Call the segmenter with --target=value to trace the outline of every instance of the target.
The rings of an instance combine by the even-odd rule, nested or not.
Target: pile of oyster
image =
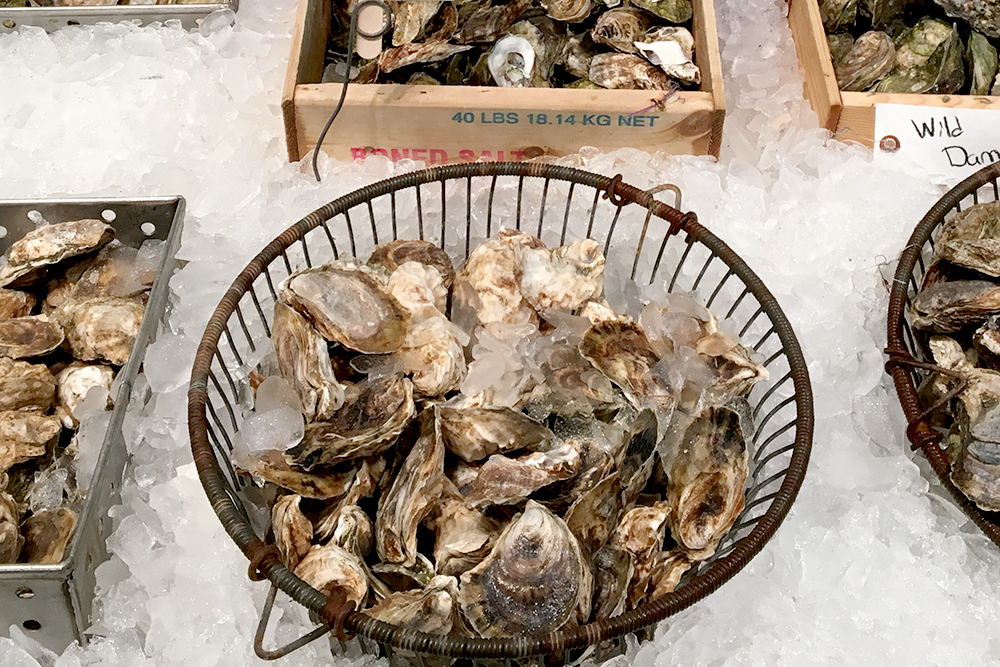
[[[110,408],[110,389],[116,373],[127,360],[143,316],[147,295],[155,276],[155,256],[162,248],[151,244],[140,250],[114,241],[115,229],[101,220],[85,219],[40,226],[12,244],[0,265],[0,563],[60,563],[77,524],[77,515],[97,458],[92,443],[84,450],[75,435],[82,419]]]
[[[1000,44],[1000,0],[828,0],[818,0],[839,87],[844,91],[870,91],[890,93],[907,93],[1000,95],[997,48]]]
[[[376,59],[353,61],[349,76],[353,82],[518,87],[555,87],[672,90],[682,87],[697,89],[702,77],[693,60],[694,40],[690,30],[692,14],[691,0],[618,0],[611,2],[581,0],[389,0],[393,15],[391,42]],[[342,81],[347,72],[346,53],[350,12],[357,2],[333,2],[333,21],[323,82]]]
[[[1000,511],[1000,201],[975,205],[953,215],[942,225],[936,245],[936,260],[927,270],[920,290],[912,301],[910,319],[936,364],[944,370],[932,374],[920,390],[922,403],[928,407],[947,397],[961,378],[966,382],[965,388],[932,416],[934,426],[948,433],[947,450],[951,463],[951,478],[956,487],[984,511]]]
[[[752,427],[746,394],[768,372],[707,309],[681,293],[645,306],[637,320],[615,312],[602,297],[605,259],[597,242],[587,239],[551,249],[524,232],[506,229],[475,247],[457,273],[445,252],[425,241],[397,241],[378,247],[366,263],[348,259],[294,273],[281,284],[270,334],[275,356],[251,380],[258,402],[283,397],[303,428],[293,447],[237,453],[233,461],[269,498],[272,538],[286,567],[326,595],[338,590],[374,619],[431,633],[495,637],[542,633],[622,613],[673,590],[686,570],[712,555],[743,509]]]

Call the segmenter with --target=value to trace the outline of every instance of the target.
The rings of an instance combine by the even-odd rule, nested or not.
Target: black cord
[[[313,172],[317,182],[322,182],[318,170],[318,153],[328,131],[341,110],[346,97],[350,76],[351,63],[355,48],[358,34],[366,38],[373,39],[384,35],[392,29],[392,11],[384,0],[360,0],[352,12],[348,38],[348,49],[345,61],[346,69],[343,75],[343,85],[338,103],[325,125],[319,136],[313,152],[312,161]],[[374,33],[368,33],[360,29],[357,25],[357,20],[361,10],[369,5],[376,5],[381,8],[386,18],[380,30]]]

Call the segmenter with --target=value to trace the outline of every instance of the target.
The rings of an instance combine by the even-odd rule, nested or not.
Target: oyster
[[[495,239],[488,239],[474,249],[456,275],[456,281],[453,296],[453,309],[475,312],[478,322],[484,324],[502,322],[518,324],[534,321],[537,317],[517,289],[515,250],[508,243]]]
[[[328,343],[310,323],[297,311],[278,300],[274,307],[274,317],[271,329],[271,340],[274,346],[280,375],[294,388],[302,412],[308,420],[324,420],[332,418],[334,414],[344,404],[344,386],[339,383],[332,368]]]
[[[892,40],[887,34],[877,31],[869,31],[860,36],[847,53],[835,66],[839,89],[847,91],[866,91],[891,71],[895,63],[896,52]]]
[[[636,507],[625,513],[612,539],[612,546],[631,555],[634,572],[628,588],[629,605],[634,608],[645,600],[647,587],[666,537],[667,521],[671,511],[670,502],[658,502],[651,506]]]
[[[432,408],[421,415],[421,429],[419,438],[404,461],[388,492],[379,504],[375,523],[376,549],[383,562],[411,566],[417,561],[417,528],[433,507],[445,482],[444,469],[444,447],[436,411]]]
[[[998,52],[985,36],[978,32],[973,31],[969,37],[966,52],[966,59],[969,64],[969,76],[971,83],[969,94],[974,95],[990,95],[991,87],[997,75],[998,67]]]
[[[342,508],[338,515],[338,519],[330,535],[330,542],[343,548],[357,557],[364,565],[364,561],[372,551],[374,544],[374,527],[368,515],[357,505],[351,504]]]
[[[23,361],[18,361],[5,357],[0,357],[0,410],[17,410],[21,408],[33,408],[46,412],[54,405],[56,391],[56,381],[47,367],[43,364],[33,364]]]
[[[712,553],[724,535],[732,526],[744,506],[743,486],[748,473],[748,455],[743,430],[743,419],[738,410],[727,407],[711,407],[700,413],[685,430],[679,446],[672,448],[663,463],[668,476],[667,501],[671,508],[668,523],[675,541],[690,552]]]
[[[394,354],[395,365],[398,370],[411,376],[414,389],[420,394],[430,397],[442,395],[459,388],[467,372],[464,345],[469,340],[468,336],[442,315],[423,320],[411,326],[403,347]]]
[[[671,90],[675,88],[670,78],[664,71],[638,56],[626,53],[603,53],[595,56],[591,61],[589,79],[604,88],[615,89]]]
[[[22,548],[24,540],[19,531],[19,514],[16,501],[11,495],[0,489],[0,565],[16,563]]]
[[[973,335],[973,343],[979,358],[979,365],[994,370],[1000,370],[1000,314],[994,314],[989,316]]]
[[[658,66],[672,78],[689,85],[697,85],[701,83],[701,75],[699,69],[693,60],[694,42],[693,35],[683,27],[664,26],[648,30],[634,45],[641,55],[653,64]]]
[[[326,500],[341,497],[349,491],[358,473],[358,468],[351,463],[311,473],[292,466],[287,462],[285,454],[277,450],[268,450],[235,462],[254,477],[260,478],[277,486],[307,498]]]
[[[691,0],[630,0],[631,4],[635,6],[648,11],[663,19],[676,24],[684,23],[692,19],[693,11]]]
[[[443,406],[438,409],[442,437],[446,448],[466,461],[471,462],[482,460],[492,455],[522,449],[545,451],[552,447],[553,434],[547,427],[510,408],[498,407],[455,408]]]
[[[483,42],[493,42],[506,32],[533,4],[533,0],[513,0],[502,5],[492,5],[489,1],[473,2],[468,0],[460,5],[459,18],[459,29],[455,36],[455,41],[461,44],[467,44]]]
[[[30,314],[36,302],[36,298],[32,293],[4,288],[0,288],[0,319],[5,319],[23,317]]]
[[[592,12],[594,5],[592,0],[540,0],[540,3],[549,17],[555,20],[573,23],[577,23],[585,20]]]
[[[403,0],[393,3],[393,27],[392,44],[396,47],[413,42],[431,19],[438,11],[442,3],[441,0]]]
[[[896,69],[881,80],[876,89],[878,92],[895,93],[920,93],[945,94],[957,92],[965,82],[965,73],[961,40],[955,27],[936,19],[924,18],[897,41]]]
[[[339,546],[329,544],[324,546],[313,545],[294,570],[294,574],[321,593],[328,597],[338,590],[343,593],[347,601],[352,601],[360,607],[367,597],[368,583],[366,574],[361,564],[356,557]]]
[[[546,16],[520,21],[511,26],[507,33],[511,36],[519,36],[526,40],[534,53],[534,60],[529,75],[530,87],[541,88],[552,87],[551,79],[554,73],[555,65],[560,56],[564,32],[562,28]]]
[[[596,47],[588,34],[581,36],[570,36],[564,43],[558,61],[568,72],[574,76],[585,79],[589,74],[590,61],[597,52]]]
[[[65,338],[62,328],[58,323],[50,320],[45,315],[36,315],[0,320],[0,355],[15,358],[21,358],[39,356],[47,354],[58,348]]]
[[[85,219],[76,221],[45,225],[28,232],[20,239],[12,244],[7,254],[7,264],[0,269],[0,286],[16,286],[23,282],[17,279],[30,279],[33,271],[69,258],[95,250],[111,241],[114,236],[114,228],[100,220]]]
[[[582,355],[614,383],[623,389],[628,397],[639,407],[649,406],[655,410],[658,421],[665,427],[678,400],[679,391],[658,365],[659,359],[653,351],[645,334],[636,323],[618,321],[606,321],[595,324],[587,331],[579,348]]]
[[[14,465],[45,455],[49,446],[58,438],[62,428],[61,420],[57,417],[41,414],[37,410],[8,410],[0,412],[0,472],[6,471]]]
[[[558,629],[572,619],[581,608],[587,608],[584,617],[589,617],[593,580],[589,567],[578,543],[563,521],[535,502],[529,500],[523,513],[504,530],[490,555],[481,563],[461,576],[458,601],[465,616],[477,633],[484,637],[517,636],[524,634],[538,635]]]
[[[74,428],[79,422],[79,417],[73,413],[83,401],[92,387],[102,387],[110,393],[115,374],[111,367],[101,364],[97,364],[74,361],[58,373],[56,377],[59,406],[63,409],[63,425],[68,428]]]
[[[942,226],[936,247],[939,256],[957,265],[970,268],[992,277],[1000,277],[1000,201],[973,205],[949,218]]]
[[[457,576],[478,564],[488,555],[501,531],[501,524],[465,504],[457,488],[449,481],[444,484],[446,490],[434,518],[428,522],[428,526],[434,531],[436,536],[433,554],[437,572],[441,574]]]
[[[282,563],[290,570],[294,570],[303,557],[309,552],[313,535],[313,527],[309,519],[305,517],[300,508],[302,497],[295,494],[289,494],[281,497],[274,505],[272,509],[272,528],[274,533],[275,543],[281,556]]]
[[[828,47],[831,54],[832,63],[835,69],[851,50],[854,44],[855,40],[849,33],[834,33],[827,35]],[[893,46],[893,60],[895,56]]]
[[[368,259],[368,265],[382,267],[390,274],[407,262],[415,262],[436,268],[440,274],[445,293],[454,283],[455,271],[447,254],[437,246],[427,241],[419,240],[398,240],[379,245]],[[445,308],[439,308],[443,313]]]
[[[634,43],[641,40],[643,35],[652,27],[652,17],[647,13],[639,9],[631,8],[615,8],[607,11],[600,15],[591,31],[591,37],[596,43],[603,44],[624,53],[638,53]]]
[[[379,69],[384,73],[388,73],[400,68],[413,64],[438,62],[456,54],[471,49],[470,45],[457,45],[443,41],[435,40],[418,43],[409,43],[383,51],[378,57]]]
[[[819,7],[824,27],[827,32],[833,32],[852,25],[856,17],[858,5],[858,0],[819,0]]]
[[[534,452],[514,459],[498,454],[493,455],[480,467],[478,475],[464,501],[471,507],[479,507],[491,504],[515,504],[524,500],[535,491],[556,482],[571,478],[580,467],[580,455],[572,445],[563,443],[544,452]]]
[[[432,578],[424,589],[415,591],[395,592],[365,611],[368,616],[395,626],[432,634],[447,635],[457,626],[461,625],[455,600],[458,594],[458,581],[452,576],[439,576]]]
[[[501,87],[525,87],[530,85],[535,59],[534,49],[526,39],[517,35],[508,35],[495,43],[488,56],[488,66],[496,84]]]
[[[1000,2],[996,0],[933,0],[950,16],[963,19],[969,23],[973,29],[990,37],[996,38],[1000,37]]]
[[[646,409],[640,412],[629,425],[623,450],[615,459],[617,468],[620,472],[625,505],[631,504],[646,484],[653,471],[657,458],[656,445],[658,441],[658,421],[651,410]]]
[[[525,401],[525,409],[531,414],[535,411],[541,417],[553,414],[567,416],[581,414],[592,414],[597,410],[614,406],[621,401],[621,394],[615,389],[610,380],[594,368],[591,363],[582,356],[577,348],[566,343],[557,343],[544,350],[535,359],[546,378],[531,390]]]
[[[861,0],[859,5],[863,14],[869,18],[873,27],[880,29],[887,26],[901,15],[908,5],[914,4],[914,0]]]
[[[402,345],[408,326],[408,315],[396,300],[390,295],[370,276],[363,271],[337,268],[331,265],[327,265],[294,273],[283,282],[280,288],[280,299],[310,320],[324,338],[355,351],[372,354],[393,352]]]
[[[64,507],[56,510],[43,510],[35,512],[25,521],[23,531],[25,542],[20,557],[20,562],[36,564],[56,564],[62,562],[68,544],[74,532],[77,522],[77,514],[69,509]]]
[[[378,487],[386,467],[386,461],[382,456],[364,460],[348,484],[346,493],[333,503],[327,504],[320,516],[315,523],[315,537],[321,542],[330,539],[338,529],[342,530],[341,525],[344,520],[344,513],[363,499],[374,495]],[[367,548],[363,553],[359,553],[359,558],[366,558],[371,548]]]
[[[386,289],[410,315],[412,321],[418,321],[432,317],[441,317],[446,310],[448,291],[438,270],[434,267],[414,261],[409,261],[396,268],[389,277]]]
[[[605,619],[614,617],[625,611],[628,598],[629,585],[635,573],[632,556],[627,552],[610,545],[605,545],[593,556],[594,570],[594,584],[593,619]]]
[[[598,244],[589,238],[550,250],[532,237],[514,230],[501,230],[498,236],[514,248],[516,260],[515,275],[520,293],[531,306],[539,311],[554,309],[576,310],[589,300],[600,297],[602,290],[605,259]]]
[[[413,396],[413,386],[409,379],[398,375],[364,380],[346,389],[344,404],[329,421],[315,422],[308,425],[302,442],[286,451],[288,461],[307,470],[335,464],[346,460],[373,456],[388,449],[411,421],[416,412]]]
[[[564,517],[566,524],[588,553],[595,554],[604,546],[615,530],[624,505],[620,474],[616,471],[608,474],[595,485],[581,495],[569,508]]]
[[[101,297],[113,297],[132,298],[150,289],[155,279],[155,270],[149,270],[150,260],[146,251],[140,258],[140,249],[113,241],[103,247],[96,256],[88,257],[86,261],[81,260],[72,270],[68,270],[64,278],[51,281],[46,302],[50,302],[50,297],[53,290],[60,291],[64,290],[64,297],[70,300],[79,301]],[[62,285],[63,280],[70,283],[69,289]],[[73,274],[80,273],[78,278]]]
[[[436,14],[425,24],[421,34],[418,35],[418,39],[431,40],[440,40],[449,41],[454,35],[458,28],[459,14],[455,3],[450,1],[446,1],[441,3],[440,7]]]
[[[936,284],[920,292],[914,299],[911,306],[911,313],[913,325],[918,328],[943,333],[955,331],[965,326],[980,323],[993,312],[1000,311],[1000,285],[984,280],[956,280]]]
[[[68,306],[65,312],[64,326],[66,330],[66,339],[75,357],[82,361],[105,360],[117,366],[125,365],[138,333],[145,309],[142,303],[131,299],[111,297],[88,300]]]
[[[681,549],[677,548],[661,552],[657,558],[652,572],[649,578],[648,593],[648,600],[652,601],[666,594],[674,591],[679,583],[681,578],[693,565],[688,554]]]

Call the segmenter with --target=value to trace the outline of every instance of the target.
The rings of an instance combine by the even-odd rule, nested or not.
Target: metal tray
[[[84,642],[95,592],[95,569],[109,557],[106,545],[113,524],[107,515],[108,508],[120,502],[120,483],[128,456],[121,427],[146,347],[154,338],[166,307],[168,280],[179,264],[175,256],[180,242],[185,203],[180,196],[156,198],[70,199],[0,201],[0,252],[6,252],[12,243],[36,227],[27,214],[36,210],[52,223],[85,218],[102,218],[116,229],[116,239],[136,247],[148,238],[166,240],[165,249],[135,344],[126,363],[119,372],[120,382],[108,430],[105,436],[91,488],[63,563],[51,565],[0,565],[0,636],[6,636],[14,623],[45,647],[60,652],[73,641]]]
[[[0,33],[11,32],[23,25],[39,27],[48,30],[54,30],[70,25],[90,25],[100,23],[113,23],[128,21],[141,25],[173,19],[179,20],[185,29],[191,29],[197,27],[205,17],[216,11],[227,9],[237,11],[240,0],[222,0],[218,2],[189,5],[142,5],[63,7],[26,7],[0,8]]]

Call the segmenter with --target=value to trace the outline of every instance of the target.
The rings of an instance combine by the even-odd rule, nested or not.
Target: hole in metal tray
[[[41,629],[41,624],[37,620],[30,619],[23,621],[22,626],[29,631],[35,631]]]
[[[151,222],[145,222],[140,225],[140,230],[147,236],[152,236],[156,231],[156,226]]]
[[[30,588],[26,587],[22,587],[17,589],[15,593],[18,598],[25,599],[30,599],[34,597],[34,591]]]
[[[4,20],[2,24],[4,28],[10,29],[14,29],[16,26],[16,22],[12,20],[8,19]]]
[[[116,218],[116,215],[114,211],[110,209],[105,209],[101,214],[102,219],[106,222],[109,223],[113,222]]]

